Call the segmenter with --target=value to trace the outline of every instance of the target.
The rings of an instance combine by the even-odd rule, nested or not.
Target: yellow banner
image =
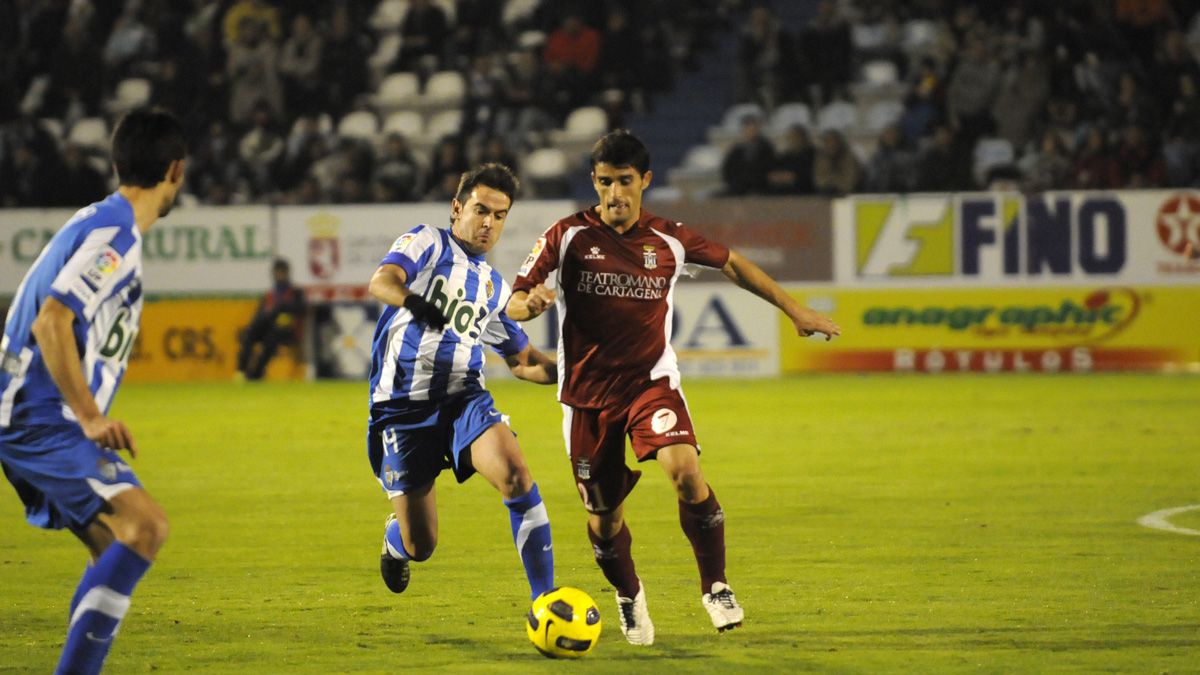
[[[210,299],[206,300],[169,299],[145,302],[141,318],[140,329],[125,380],[139,382],[230,380],[235,372],[239,345],[238,334],[249,323],[258,303],[253,299]]]
[[[1200,287],[1149,287],[1097,286],[1089,287],[978,289],[803,290],[791,293],[801,303],[833,316],[845,334],[830,343],[798,338],[787,320],[782,322],[781,365],[784,372],[827,371],[1036,371],[1200,369]]]

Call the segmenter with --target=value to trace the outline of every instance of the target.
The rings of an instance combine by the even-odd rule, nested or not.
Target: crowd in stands
[[[1029,191],[1200,186],[1200,4],[1190,0],[1015,0],[1000,2],[960,0],[852,0],[822,3],[803,27],[785,26],[767,2],[748,13],[740,38],[737,101],[750,109],[740,121],[740,135],[726,151],[721,169],[726,194],[958,191],[990,188]],[[850,103],[852,114],[877,107],[883,98],[885,116],[865,125],[825,123],[818,116],[766,134],[763,124],[774,111],[796,102],[815,112]]]
[[[549,135],[578,106],[602,105],[612,127],[628,112],[652,107],[654,94],[669,89],[677,69],[692,67],[731,3],[721,0],[55,0],[11,0],[0,8],[0,206],[80,205],[101,196],[114,185],[105,150],[108,131],[124,108],[149,101],[181,115],[192,144],[185,193],[204,204],[257,203],[391,202],[449,198],[460,172],[477,160],[502,160],[517,169],[526,152],[549,143]],[[460,75],[463,86],[451,128],[407,133],[386,127],[378,89],[390,74],[412,73],[421,88],[446,70]],[[356,113],[368,113],[365,133],[359,125],[342,124]]]

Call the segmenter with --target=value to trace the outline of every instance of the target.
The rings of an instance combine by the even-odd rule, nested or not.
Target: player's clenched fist
[[[542,283],[530,289],[526,298],[526,306],[530,314],[530,318],[538,316],[555,303],[556,296],[556,292],[548,288]]]
[[[447,323],[447,319],[437,307],[427,301],[421,296],[414,293],[409,295],[404,299],[403,306],[410,311],[415,318],[426,323],[433,328],[439,330],[443,329]]]

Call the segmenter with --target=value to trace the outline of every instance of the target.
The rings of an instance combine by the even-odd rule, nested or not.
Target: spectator
[[[1154,144],[1146,136],[1145,129],[1133,123],[1125,128],[1123,139],[1116,152],[1118,167],[1121,173],[1121,183],[1123,187],[1137,189],[1162,186],[1165,175],[1165,166],[1162,158]]]
[[[862,179],[862,166],[840,132],[833,130],[827,130],[822,133],[822,143],[816,154],[813,172],[814,188],[818,193],[837,196],[849,194],[857,188]]]
[[[464,147],[460,138],[453,136],[445,136],[438,143],[433,152],[429,173],[428,183],[431,189],[431,194],[439,199],[434,199],[427,195],[425,200],[442,201],[441,197],[445,196],[447,183],[452,183],[449,189],[450,199],[454,198],[453,194],[457,187],[457,183],[462,173],[469,169]]]
[[[313,28],[311,20],[307,14],[297,14],[293,19],[291,25],[291,34],[283,46],[279,63],[279,71],[283,78],[285,98],[289,111],[300,114],[310,114],[319,110],[320,72],[322,53],[322,38]]]
[[[243,38],[241,34],[245,27],[252,24],[244,23],[248,18],[257,27],[262,37],[272,41],[278,41],[282,36],[282,26],[279,10],[266,0],[238,0],[229,9],[224,16],[222,22],[225,44],[231,47],[242,42]]]
[[[1100,190],[1120,188],[1121,175],[1108,141],[1106,129],[1101,125],[1093,123],[1087,131],[1084,143],[1075,161],[1071,183],[1071,187],[1087,190]]]
[[[1170,108],[1170,115],[1166,129],[1167,141],[1164,145],[1163,153],[1166,166],[1167,184],[1172,187],[1193,186],[1200,177],[1200,96],[1197,91],[1197,78],[1190,74],[1180,74],[1178,89],[1179,95]]]
[[[420,196],[423,184],[422,168],[410,148],[407,140],[401,133],[391,133],[386,139],[383,153],[376,165],[373,184],[387,189],[389,197],[388,201],[397,202],[409,202],[417,200]],[[376,192],[378,202],[379,188]]]
[[[426,72],[432,72],[440,68],[441,61],[440,54],[449,33],[449,26],[446,15],[441,8],[435,5],[429,0],[410,0],[409,8],[402,22],[400,31],[402,40],[397,66],[399,70],[408,71],[422,70]]]
[[[816,15],[806,28],[801,40],[806,58],[806,62],[810,65],[818,92],[817,99],[823,104],[836,98],[846,98],[846,85],[850,78],[853,59],[850,27],[840,14],[832,0],[823,0],[818,6]]]
[[[758,5],[753,8],[741,33],[739,48],[739,58],[735,96],[738,101],[754,101],[771,111],[782,101],[793,97],[793,80],[797,75],[798,66],[794,44],[789,34],[782,28],[778,19],[766,5]]]
[[[355,107],[357,98],[367,89],[368,77],[367,61],[371,46],[369,40],[353,28],[346,5],[340,3],[334,6],[330,22],[330,34],[322,44],[321,79],[325,86],[324,109],[338,119]]]
[[[282,89],[278,69],[278,52],[275,44],[267,35],[261,22],[247,15],[236,33],[238,41],[230,48],[226,69],[230,84],[230,120],[236,125],[244,126],[251,123],[256,105],[261,101],[267,103],[273,117],[282,118],[284,113]]]
[[[452,40],[454,54],[466,54],[493,53],[504,46],[502,14],[503,4],[492,0],[455,0],[455,23]]]
[[[242,333],[237,365],[238,374],[246,380],[258,380],[262,378],[268,364],[275,354],[279,346],[286,344],[298,345],[302,329],[305,307],[303,291],[292,284],[290,277],[290,266],[286,259],[277,258],[272,265],[272,286],[262,298],[251,322]]]
[[[562,89],[569,93],[565,108],[573,108],[586,102],[594,87],[600,46],[600,37],[597,31],[584,23],[578,15],[570,14],[564,19],[560,27],[548,36],[543,53],[543,59],[547,73]]]
[[[85,154],[79,146],[69,143],[64,147],[62,173],[55,179],[52,202],[57,206],[76,206],[102,200],[108,193],[107,179],[89,163]]]
[[[550,78],[544,76],[543,68],[532,48],[523,48],[514,54],[506,70],[506,86],[501,92],[502,98],[495,125],[495,132],[504,135],[512,147],[521,147],[528,142],[533,135],[544,135],[555,126],[554,114],[549,109],[555,102],[555,92]],[[566,116],[566,110],[561,110],[561,115]]]
[[[68,21],[63,32],[63,39],[54,52],[51,68],[52,88],[46,104],[41,113],[48,116],[64,117],[72,103],[79,106],[85,115],[93,115],[99,112],[107,75],[101,55],[88,33],[86,24],[79,20]]]
[[[961,145],[948,125],[943,124],[935,128],[932,141],[920,157],[917,174],[917,186],[920,191],[931,192],[944,192],[968,190],[973,187],[971,179],[971,166],[968,152]]]
[[[864,187],[867,191],[880,193],[899,192],[908,192],[914,189],[916,183],[915,176],[916,156],[905,146],[903,137],[898,126],[889,124],[880,135],[876,151],[867,168],[867,175]]]
[[[1019,65],[1012,66],[1005,70],[993,110],[997,135],[1009,141],[1015,149],[1024,147],[1030,138],[1035,120],[1044,107],[1050,91],[1049,75],[1036,54],[1029,53],[1022,57]]]
[[[977,36],[969,39],[966,49],[966,55],[953,72],[947,92],[947,108],[951,120],[958,127],[960,139],[965,146],[972,146],[979,137],[990,132],[992,126],[991,107],[999,87],[999,67],[990,56],[983,38]]]
[[[601,75],[601,87],[605,89],[621,90],[636,101],[643,96],[645,59],[644,46],[636,28],[631,25],[628,12],[620,6],[613,6],[609,11],[605,21],[605,28],[600,40],[600,47],[597,70]]]
[[[519,175],[519,163],[516,156],[511,152],[503,137],[495,135],[488,137],[484,143],[478,161],[473,164],[496,163],[508,167],[515,173]]]
[[[493,61],[490,54],[476,54],[471,60],[471,66],[466,75],[466,94],[463,106],[464,113],[461,131],[465,137],[480,132],[486,134],[491,132],[494,128],[496,117],[502,101],[502,92],[504,88],[503,71],[493,68]]]
[[[803,126],[793,125],[786,132],[783,150],[776,155],[774,166],[767,178],[771,192],[781,194],[811,194],[813,190],[813,176],[814,148],[808,131]]]
[[[249,171],[252,178],[255,194],[268,194],[275,191],[277,169],[285,148],[284,140],[276,129],[270,108],[265,102],[259,101],[255,106],[253,117],[253,126],[242,138],[239,144],[239,155]]]
[[[1050,129],[1043,133],[1037,150],[1026,153],[1019,164],[1024,178],[1024,190],[1032,192],[1039,192],[1067,188],[1072,167],[1067,151],[1060,136]]]
[[[775,154],[772,145],[762,134],[760,117],[751,114],[742,118],[740,125],[741,137],[728,151],[723,160],[721,170],[726,195],[742,195],[765,194],[769,191],[767,178],[775,163]]]

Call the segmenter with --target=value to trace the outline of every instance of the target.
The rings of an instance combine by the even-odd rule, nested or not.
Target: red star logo
[[[1188,242],[1195,248],[1200,248],[1200,199],[1189,193],[1179,193],[1166,200],[1160,208],[1157,216],[1156,227],[1159,238],[1163,245],[1172,252],[1182,255]]]

